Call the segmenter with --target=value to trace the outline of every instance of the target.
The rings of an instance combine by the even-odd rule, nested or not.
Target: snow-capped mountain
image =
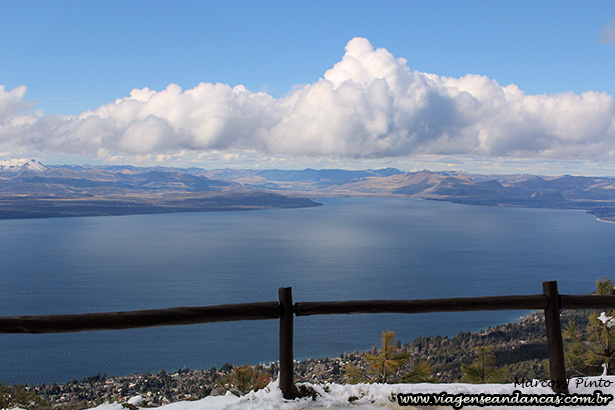
[[[11,172],[18,173],[26,171],[43,172],[48,168],[40,162],[34,159],[9,159],[7,160],[0,160],[0,171]]]

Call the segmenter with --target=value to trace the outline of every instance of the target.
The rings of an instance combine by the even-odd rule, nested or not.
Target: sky
[[[469,172],[598,175],[615,176],[615,7],[614,1],[384,1],[356,0],[250,1],[92,0],[86,1],[0,0],[0,159],[35,158],[46,164],[120,164],[220,168],[338,168],[357,169],[395,167],[404,170],[460,170]]]

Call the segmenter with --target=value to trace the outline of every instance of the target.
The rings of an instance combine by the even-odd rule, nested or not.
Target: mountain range
[[[0,218],[88,215],[110,215],[144,213],[301,207],[320,205],[308,198],[354,196],[397,197],[447,201],[475,205],[567,209],[578,209],[588,211],[603,220],[615,221],[615,178],[606,177],[560,176],[544,176],[524,174],[504,175],[484,175],[453,171],[439,172],[428,171],[404,172],[394,168],[374,170],[309,169],[299,170],[249,170],[121,166],[78,166],[74,165],[46,166],[35,160],[12,160],[0,161]]]
[[[234,210],[311,207],[321,205],[309,199],[283,193],[267,192],[230,181],[213,180],[203,176],[172,168],[156,167],[112,166],[46,166],[35,160],[5,160],[0,163],[0,219],[44,217],[113,215]]]
[[[560,176],[543,176],[527,174],[495,175],[483,175],[456,171],[434,172],[426,170],[415,172],[405,172],[392,168],[376,170],[352,171],[342,170],[316,170],[308,169],[300,171],[266,170],[222,170],[200,171],[203,175],[240,183],[245,186],[274,191],[292,192],[296,194],[321,197],[330,196],[386,196],[448,201],[456,203],[475,205],[586,210],[604,221],[615,221],[615,178],[608,177]]]

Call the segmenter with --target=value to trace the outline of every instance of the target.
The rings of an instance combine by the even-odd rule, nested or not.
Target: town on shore
[[[488,328],[479,332],[463,332],[453,337],[441,336],[430,336],[420,337],[408,343],[395,342],[397,349],[408,354],[410,359],[405,368],[398,369],[398,376],[422,361],[428,361],[433,369],[433,380],[442,383],[452,383],[462,381],[461,367],[463,363],[470,363],[476,359],[475,349],[480,346],[494,346],[497,365],[506,368],[509,381],[523,379],[548,379],[548,370],[544,316],[541,312],[535,312],[514,322]],[[180,401],[197,400],[208,396],[226,394],[225,382],[238,367],[227,363],[218,368],[196,370],[182,369],[173,372],[143,373],[121,376],[110,376],[100,374],[60,384],[56,383],[49,384],[12,386],[0,385],[5,389],[18,389],[25,394],[31,394],[43,406],[66,410],[89,408],[107,402],[119,402],[130,408],[130,400],[138,397],[139,407],[158,406]],[[375,354],[380,347],[376,339],[373,347],[366,352],[343,353],[336,357],[296,361],[294,365],[294,377],[296,382],[327,383],[350,383],[346,369],[351,365],[356,369],[366,369],[365,355]],[[278,375],[278,362],[251,367],[270,380],[275,380]],[[569,311],[563,314],[571,316],[567,319],[577,322],[585,319],[583,314],[575,314]]]

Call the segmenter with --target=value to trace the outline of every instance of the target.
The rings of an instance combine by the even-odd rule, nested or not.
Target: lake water
[[[377,299],[406,299],[542,293],[542,281],[557,279],[561,293],[579,294],[592,292],[595,279],[615,274],[615,225],[600,222],[585,213],[573,211],[475,207],[440,202],[397,199],[323,199],[324,207],[286,210],[67,218],[0,221],[0,316],[100,312],[277,300],[278,287],[292,286],[294,301]],[[63,382],[97,374],[117,375],[165,369],[220,367],[223,363],[253,364],[278,360],[278,320],[50,335],[0,335],[0,382],[19,383]],[[345,351],[365,350],[377,343],[384,329],[395,330],[402,343],[420,335],[453,335],[466,330],[476,330],[517,318],[526,312],[473,312],[448,314],[312,316],[295,318],[295,359],[335,356]]]

